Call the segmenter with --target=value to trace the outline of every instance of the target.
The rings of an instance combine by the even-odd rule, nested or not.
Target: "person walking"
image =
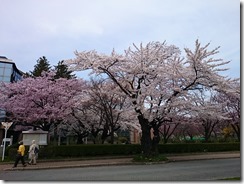
[[[32,165],[30,164],[36,165],[36,161],[38,154],[39,147],[36,143],[35,140],[32,140],[32,143],[30,147],[28,153],[29,151],[29,155],[30,161],[29,160],[28,164]]]
[[[13,168],[17,167],[19,160],[21,160],[23,167],[26,167],[26,164],[24,159],[25,151],[25,147],[22,140],[21,142],[20,140],[19,145],[19,147],[18,147],[16,159],[14,164]]]

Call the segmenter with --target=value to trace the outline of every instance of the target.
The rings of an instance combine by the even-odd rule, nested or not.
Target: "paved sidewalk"
[[[20,162],[16,168],[12,168],[13,164],[13,163],[4,164],[0,163],[0,171],[2,170],[6,171],[23,170],[27,170],[48,169],[66,168],[83,167],[101,166],[116,165],[125,165],[140,164],[144,164],[142,163],[138,163],[132,162],[132,158],[131,157],[128,157],[124,158],[110,158],[112,159],[105,158],[86,160],[66,160],[60,161],[62,160],[56,161],[41,161],[35,165],[27,165],[26,167],[22,167],[22,165]],[[167,155],[165,156],[169,159],[167,162],[181,161],[194,160],[212,159],[231,158],[238,158],[241,156],[240,152],[217,152],[213,153],[209,152],[211,153],[197,153],[188,155],[184,154],[172,155]],[[158,162],[161,163],[166,163],[164,162]]]

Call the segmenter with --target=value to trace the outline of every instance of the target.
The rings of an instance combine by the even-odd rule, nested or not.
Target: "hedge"
[[[212,152],[231,151],[240,151],[240,143],[236,143],[236,142],[234,143],[185,143],[179,144],[167,144],[159,145],[158,150],[159,148],[159,153],[181,153],[200,152]]]
[[[49,146],[43,149],[44,150],[40,149],[40,154],[44,157],[54,156],[55,157],[74,157],[91,156],[95,156],[114,155],[131,155],[135,154],[140,153],[141,148],[140,145],[124,145],[120,144],[118,145],[84,145],[64,146]]]
[[[124,155],[132,155],[141,153],[141,146],[138,144],[118,144],[114,145],[72,145],[64,146],[66,145],[58,146],[48,146],[41,148],[40,147],[39,158],[46,158],[69,157],[77,157],[100,156]],[[159,144],[158,148],[159,152],[163,154],[174,153],[180,153],[201,152],[209,152],[232,151],[240,151],[240,143],[183,143],[177,144]],[[9,157],[13,159],[16,154],[17,148],[9,148],[8,153]],[[26,154],[28,150],[28,147],[26,147]]]

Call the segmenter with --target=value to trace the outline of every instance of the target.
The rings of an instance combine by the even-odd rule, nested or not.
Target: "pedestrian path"
[[[106,158],[93,159],[87,160],[69,160],[47,161],[41,161],[35,165],[27,165],[27,167],[23,167],[20,162],[19,164],[16,168],[12,168],[13,164],[14,163],[4,164],[0,163],[0,170],[7,171],[24,170],[28,170],[49,169],[65,168],[84,167],[104,166],[113,165],[121,165],[144,164],[142,163],[136,163],[132,161],[132,157],[110,158],[109,160],[106,156]],[[229,158],[237,158],[241,157],[240,152],[216,152],[214,153],[202,153],[186,155],[186,154],[171,155],[167,155],[168,160],[167,162],[183,161],[192,160],[214,159]],[[164,162],[159,162],[162,163],[166,163]]]

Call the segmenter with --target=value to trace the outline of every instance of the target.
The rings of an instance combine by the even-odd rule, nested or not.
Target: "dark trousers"
[[[15,162],[14,167],[17,167],[19,160],[21,160],[23,167],[25,165],[24,156],[21,156],[19,153],[16,157],[16,158]]]

